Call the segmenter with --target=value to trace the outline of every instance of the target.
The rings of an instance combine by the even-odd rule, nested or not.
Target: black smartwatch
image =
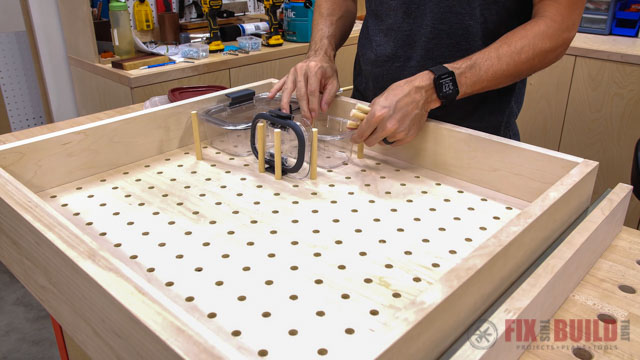
[[[443,106],[454,102],[459,94],[459,90],[454,72],[442,65],[438,65],[429,69],[434,75],[434,84],[437,96],[441,101]]]

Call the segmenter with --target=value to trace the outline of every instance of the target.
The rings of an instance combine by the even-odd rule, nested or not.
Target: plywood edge
[[[232,339],[220,339],[217,335],[200,324],[150,285],[107,253],[101,252],[89,237],[85,235],[2,169],[0,171],[0,259],[63,327],[88,353],[96,358],[154,358],[158,359],[240,357],[250,354],[240,343],[234,344]]]
[[[490,321],[498,330],[497,340],[488,350],[475,349],[468,341],[467,335],[461,338],[454,349],[446,354],[445,358],[460,359],[508,359],[520,357],[528,342],[505,341],[505,324],[516,319],[533,319],[537,322],[550,319],[557,310],[621,230],[631,194],[631,186],[619,184],[597,205],[542,263],[496,308],[483,315],[482,319]],[[477,327],[483,325],[485,321],[477,323]],[[474,326],[466,334],[472,334]]]
[[[584,160],[536,200],[468,256],[466,260],[447,272],[441,279],[439,287],[417,299],[405,309],[401,319],[413,325],[407,333],[399,335],[399,339],[382,354],[380,358],[435,358],[444,352],[538,257],[588,206],[595,181],[598,163]]]
[[[244,88],[253,88],[257,92],[268,91],[276,80],[271,79],[167,105],[71,128],[0,146],[0,164],[4,169],[34,192],[39,192],[66,183],[103,172],[175,149],[192,144],[193,140],[189,116],[191,111],[226,101],[225,93]],[[74,162],[74,171],[70,172],[65,164]]]

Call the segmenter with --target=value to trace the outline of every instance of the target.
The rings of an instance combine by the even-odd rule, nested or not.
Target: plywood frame
[[[558,246],[550,249],[546,257],[542,257],[489,311],[449,350],[444,358],[449,359],[514,359],[519,357],[525,350],[529,342],[505,341],[505,327],[508,321],[535,319],[538,324],[540,320],[547,320],[551,318],[623,228],[623,222],[631,195],[632,186],[619,184],[583,218],[576,227],[568,230],[559,241]],[[487,321],[496,326],[497,332],[495,343],[487,348],[472,346],[469,336],[479,329],[487,326]]]
[[[117,259],[97,250],[91,239],[34,194],[49,189],[192,144],[193,140],[190,130],[189,112],[204,106],[225,102],[225,91],[191,100],[38,137],[0,147],[0,180],[2,240],[0,244],[0,258],[87,351],[95,356],[111,356],[173,358],[247,357],[257,355],[238,342],[224,341],[186,319],[179,308],[156,292],[138,276],[127,271]],[[432,358],[443,352],[537,257],[588,206],[598,164],[593,162],[430,120],[413,144],[401,147],[377,147],[370,150],[521,200],[527,204],[519,214],[468,256],[467,260],[444,274],[437,301],[420,297],[404,309],[411,330],[398,336],[398,340],[381,354],[381,358],[415,357]],[[355,100],[341,98],[332,105],[330,113],[345,116],[354,106]],[[275,80],[245,85],[259,92],[268,90]]]

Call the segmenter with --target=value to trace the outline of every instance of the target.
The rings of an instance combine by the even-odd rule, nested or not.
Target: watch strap
[[[450,71],[446,66],[442,65],[437,65],[435,66],[428,69],[428,70],[432,72],[436,77],[444,74]]]

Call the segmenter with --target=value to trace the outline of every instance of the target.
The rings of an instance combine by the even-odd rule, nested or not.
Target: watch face
[[[452,101],[455,100],[459,92],[455,76],[453,72],[449,72],[436,77],[436,89],[438,94],[441,99]]]

